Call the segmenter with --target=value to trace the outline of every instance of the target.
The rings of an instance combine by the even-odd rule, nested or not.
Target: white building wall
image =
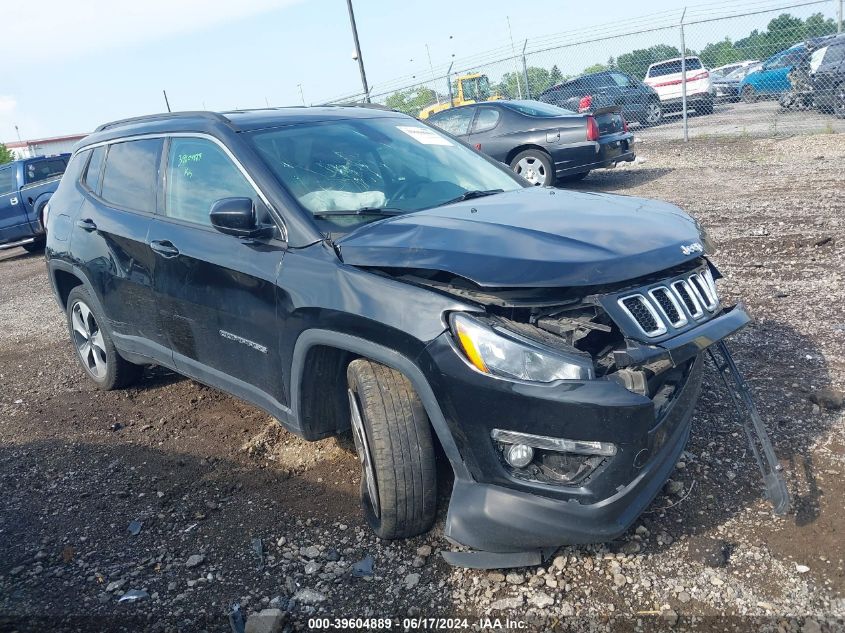
[[[60,139],[39,141],[22,148],[10,148],[18,159],[35,157],[36,156],[69,153],[80,139],[74,139],[70,140]]]

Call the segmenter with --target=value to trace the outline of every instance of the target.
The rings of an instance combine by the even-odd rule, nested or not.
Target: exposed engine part
[[[607,375],[608,379],[619,383],[628,390],[645,396],[649,396],[649,392],[648,377],[646,372],[642,370],[628,369],[621,369]]]

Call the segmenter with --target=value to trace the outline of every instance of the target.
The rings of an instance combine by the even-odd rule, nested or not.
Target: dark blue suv
[[[403,114],[358,106],[158,115],[104,125],[80,143],[50,206],[46,266],[80,364],[99,388],[113,389],[138,379],[143,365],[162,365],[260,406],[292,432],[312,440],[351,430],[361,463],[361,499],[366,520],[380,537],[408,537],[429,529],[435,517],[437,497],[435,458],[439,444],[455,475],[445,534],[455,542],[497,555],[475,560],[450,558],[467,564],[502,566],[538,563],[542,552],[561,544],[612,539],[630,525],[662,488],[686,442],[701,380],[704,350],[744,326],[749,319],[741,307],[724,307],[716,294],[715,270],[706,258],[709,242],[699,225],[674,205],[635,198],[530,187],[506,168],[446,134]]]

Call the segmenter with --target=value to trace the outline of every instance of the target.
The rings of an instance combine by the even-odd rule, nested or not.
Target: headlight
[[[546,383],[561,379],[582,380],[593,378],[593,367],[591,362],[575,354],[569,355],[559,351],[537,345],[512,332],[494,329],[463,313],[453,313],[451,317],[452,329],[465,356],[476,369],[484,373],[507,378]]]

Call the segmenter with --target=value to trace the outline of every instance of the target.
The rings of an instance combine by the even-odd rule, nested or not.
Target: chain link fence
[[[368,96],[362,93],[340,96],[327,103],[341,103],[367,100],[425,119],[432,112],[470,101],[504,98],[541,100],[570,110],[586,112],[610,105],[619,105],[632,127],[654,138],[689,138],[731,135],[770,136],[805,133],[845,132],[845,35],[841,35],[842,0],[819,0],[778,4],[772,0],[748,0],[744,2],[724,2],[655,14],[617,24],[509,43],[440,68],[431,64],[427,71],[374,84]]]

